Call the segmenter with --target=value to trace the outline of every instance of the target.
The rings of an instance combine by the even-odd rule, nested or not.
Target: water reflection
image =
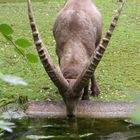
[[[140,126],[135,126],[125,122],[123,120],[117,119],[75,119],[71,120],[65,119],[51,119],[31,118],[25,118],[21,120],[13,120],[14,123],[15,121],[16,127],[13,133],[7,133],[6,131],[3,137],[2,136],[3,140],[44,140],[48,139],[53,140],[140,140]]]
[[[122,132],[124,133],[120,132],[117,132],[110,134],[106,136],[104,136],[102,137],[101,135],[100,139],[103,140],[130,140],[131,138],[131,140],[135,138],[139,138],[140,140],[140,133],[138,133],[134,131],[135,132],[131,131],[133,132]]]

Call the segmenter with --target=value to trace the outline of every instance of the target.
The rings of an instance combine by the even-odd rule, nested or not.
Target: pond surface
[[[5,132],[5,133],[2,138],[4,138],[1,140],[44,140],[48,139],[53,140],[140,140],[140,126],[136,126],[130,123],[125,122],[124,120],[118,119],[75,119],[71,120],[65,119],[54,119],[34,118],[23,118],[25,119],[17,120],[19,119],[11,120],[11,121],[15,123],[16,127],[13,129],[13,133],[11,133]]]

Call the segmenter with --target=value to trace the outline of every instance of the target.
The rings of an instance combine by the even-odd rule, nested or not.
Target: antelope
[[[34,19],[31,0],[27,0],[28,2],[28,12],[29,20],[32,32],[33,39],[39,56],[42,63],[46,71],[53,82],[58,89],[60,94],[61,95],[66,106],[66,112],[68,117],[74,117],[76,112],[76,108],[78,103],[80,99],[85,100],[89,100],[89,93],[88,91],[89,79],[91,79],[91,89],[93,95],[98,96],[99,94],[99,89],[96,82],[94,75],[95,70],[101,59],[107,47],[117,23],[124,5],[124,2],[122,2],[117,10],[117,12],[112,21],[108,30],[103,39],[101,39],[102,31],[102,20],[100,12],[92,1],[93,0],[66,0],[63,8],[59,12],[54,24],[53,29],[53,33],[56,43],[56,53],[58,57],[59,61],[59,67],[53,64],[52,60],[49,54],[45,48],[45,46],[41,38]]]

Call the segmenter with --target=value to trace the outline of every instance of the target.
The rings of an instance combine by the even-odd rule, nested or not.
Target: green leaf
[[[33,43],[30,43],[27,39],[23,38],[19,38],[21,39],[17,39],[15,42],[15,44],[19,46],[19,47],[26,48],[30,47],[32,44]]]
[[[26,86],[29,84],[26,82],[20,77],[15,76],[11,75],[0,75],[0,80],[1,80],[13,85],[21,85]]]
[[[30,53],[29,52],[26,56],[29,62],[33,63],[37,63],[38,61],[38,57],[34,54]]]
[[[3,76],[3,74],[0,70],[0,76]]]
[[[5,35],[9,35],[13,33],[14,31],[10,25],[6,24],[0,24],[0,32]]]

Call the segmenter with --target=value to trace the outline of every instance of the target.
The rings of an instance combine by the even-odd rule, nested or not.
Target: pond
[[[33,118],[25,117],[21,119],[14,119],[10,122],[14,122],[16,126],[13,130],[13,133],[11,133],[5,132],[2,138],[2,140],[44,140],[48,139],[53,140],[140,140],[140,126],[134,125],[130,123],[129,122],[121,119],[71,119],[73,120],[65,119],[57,119]]]

